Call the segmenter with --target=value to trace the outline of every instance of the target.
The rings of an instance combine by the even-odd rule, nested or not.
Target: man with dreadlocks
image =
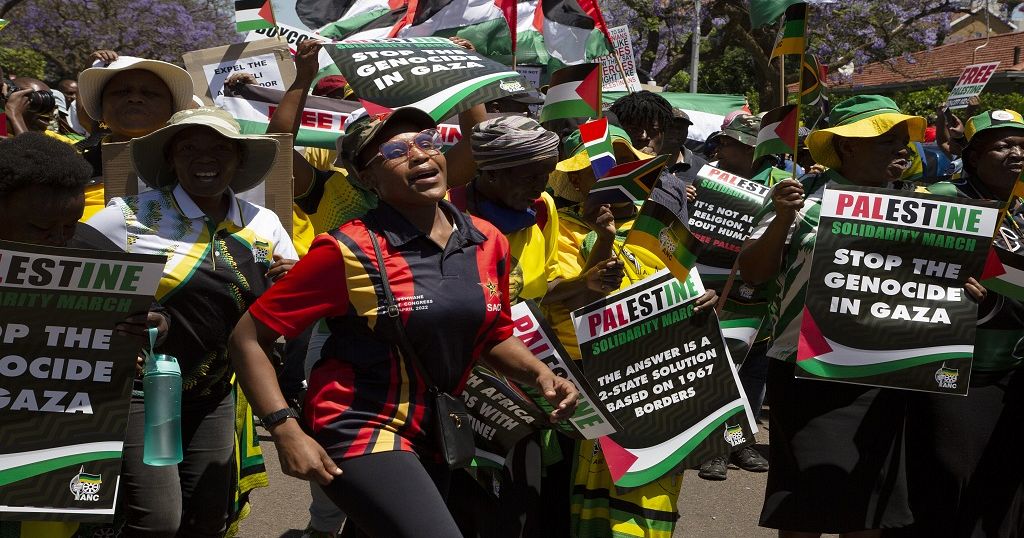
[[[655,200],[675,212],[682,222],[688,222],[687,202],[695,200],[696,192],[692,184],[696,172],[705,161],[696,162],[694,153],[682,146],[689,127],[692,123],[684,112],[674,109],[666,99],[656,93],[645,90],[625,95],[608,108],[631,140],[634,147],[650,155],[668,154],[671,165],[665,168],[660,177],[660,189],[651,195]]]

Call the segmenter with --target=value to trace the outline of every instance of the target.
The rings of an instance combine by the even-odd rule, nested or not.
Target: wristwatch
[[[289,418],[293,418],[297,420],[301,417],[299,415],[294,409],[287,407],[268,414],[260,418],[263,428],[270,428],[279,424]]]

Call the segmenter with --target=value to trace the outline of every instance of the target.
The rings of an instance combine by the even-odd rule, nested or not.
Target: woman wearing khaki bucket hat
[[[768,379],[772,433],[769,474],[760,525],[780,530],[781,537],[810,536],[829,533],[861,537],[879,536],[882,528],[904,528],[913,522],[908,496],[905,427],[908,391],[794,379],[794,370],[808,271],[818,225],[817,209],[827,185],[852,185],[884,187],[899,179],[910,163],[908,143],[924,139],[925,118],[902,114],[893,100],[877,95],[856,96],[837,105],[830,115],[830,127],[812,132],[805,140],[815,161],[830,168],[820,175],[805,177],[802,183],[786,179],[772,188],[770,204],[755,218],[756,225],[739,256],[740,273],[749,284],[762,284],[774,279],[779,287],[771,320],[772,338]],[[983,289],[971,278],[965,288],[976,300],[984,296]],[[929,186],[930,190],[949,189],[947,185]]]
[[[100,50],[93,53],[94,65],[80,73],[78,80],[79,87],[78,108],[80,116],[86,115],[110,133],[102,138],[94,135],[77,145],[83,155],[93,166],[93,180],[86,190],[86,207],[83,222],[105,206],[101,150],[103,142],[125,142],[151,133],[164,126],[174,112],[191,108],[194,89],[191,76],[183,69],[167,62],[127,56],[119,56],[115,51]]]
[[[177,357],[182,373],[182,446],[185,459],[178,465],[156,467],[143,465],[144,404],[137,392],[132,399],[123,459],[125,534],[132,536],[222,536],[227,527],[235,468],[235,404],[226,344],[231,330],[250,305],[290,268],[297,256],[288,235],[274,213],[235,196],[261,183],[274,162],[278,144],[273,138],[240,135],[238,123],[221,109],[204,107],[174,113],[166,127],[130,141],[131,158],[141,180],[153,189],[137,196],[113,199],[110,205],[79,227],[86,234],[103,236],[117,248],[132,253],[158,254],[168,258],[155,300],[170,314],[170,329],[154,351]]]

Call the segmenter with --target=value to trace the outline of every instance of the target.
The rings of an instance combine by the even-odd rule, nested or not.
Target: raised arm
[[[739,255],[739,266],[743,280],[750,285],[762,284],[777,276],[781,268],[784,250],[792,225],[796,218],[798,210],[803,207],[804,190],[798,181],[786,178],[772,189],[772,200],[774,207],[774,214],[763,233],[755,239],[750,239],[745,242]]]
[[[308,39],[298,44],[295,57],[296,71],[296,79],[286,91],[268,124],[267,133],[291,134],[297,136],[308,93],[319,69],[318,57],[321,45],[318,41]],[[293,189],[297,196],[308,192],[314,180],[314,168],[307,162],[302,154],[296,151],[293,160]]]

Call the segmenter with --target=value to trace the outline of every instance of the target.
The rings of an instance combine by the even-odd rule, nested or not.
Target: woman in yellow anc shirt
[[[565,348],[576,361],[582,359],[569,312],[604,295],[627,287],[665,268],[656,255],[641,248],[624,245],[642,202],[596,205],[587,203],[586,196],[596,181],[586,151],[578,141],[578,132],[566,138],[566,153],[571,156],[559,163],[549,182],[560,206],[559,268],[562,278],[573,279],[590,271],[603,269],[621,274],[620,280],[598,293],[576,294],[556,302],[551,296],[546,303],[545,313]],[[682,475],[669,475],[643,486],[622,492],[615,487],[597,441],[580,441],[577,445],[572,476],[571,509],[571,535],[592,538],[632,537],[671,538],[678,515],[676,508]],[[618,164],[652,157],[633,148],[627,134],[619,128],[610,126],[613,144]],[[711,308],[716,300],[715,292],[709,290],[697,302],[696,309]],[[663,196],[658,186],[651,197]]]

